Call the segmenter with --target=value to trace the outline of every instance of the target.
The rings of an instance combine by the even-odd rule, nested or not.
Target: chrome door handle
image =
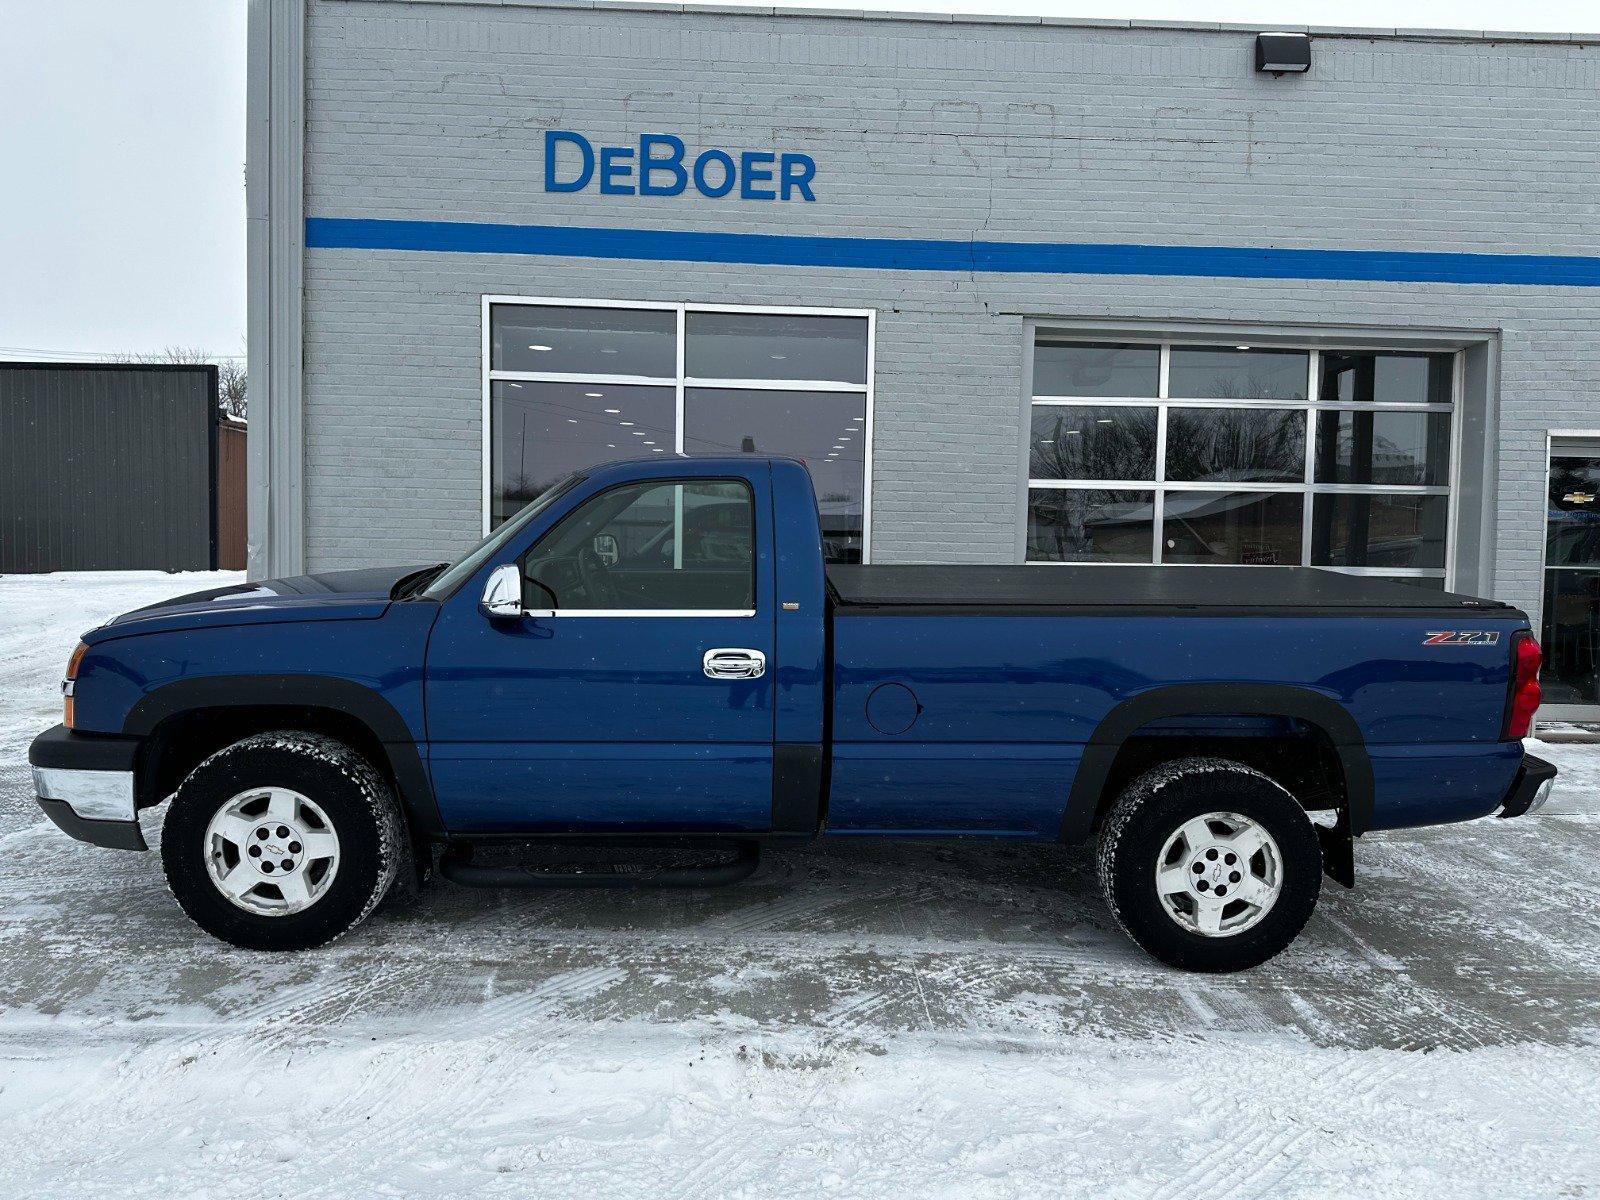
[[[707,677],[715,679],[754,679],[764,675],[766,667],[766,655],[759,650],[740,648],[715,648],[705,651],[702,663],[703,672]]]

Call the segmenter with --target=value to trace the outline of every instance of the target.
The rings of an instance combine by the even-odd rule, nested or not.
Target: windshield
[[[560,480],[496,529],[440,574],[420,595],[428,599],[443,600],[452,594],[498,552],[500,548],[557,499],[581,480],[582,476],[574,473]]]

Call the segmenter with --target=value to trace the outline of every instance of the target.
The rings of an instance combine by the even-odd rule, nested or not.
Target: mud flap
[[[1341,810],[1338,824],[1333,829],[1317,827],[1316,831],[1321,844],[1324,872],[1329,877],[1345,887],[1353,889],[1355,881],[1354,870],[1353,838],[1349,830],[1347,811]]]

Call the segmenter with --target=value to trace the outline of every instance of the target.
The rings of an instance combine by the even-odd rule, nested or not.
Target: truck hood
[[[373,619],[383,614],[389,604],[391,588],[402,578],[421,569],[418,565],[328,572],[259,581],[190,593],[122,614],[83,637],[90,644],[116,637],[175,629],[316,620]]]

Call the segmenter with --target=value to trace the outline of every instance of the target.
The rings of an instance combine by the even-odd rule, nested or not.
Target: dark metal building
[[[0,573],[120,569],[206,570],[218,566],[217,446],[218,374],[214,365],[167,365],[0,363]]]

